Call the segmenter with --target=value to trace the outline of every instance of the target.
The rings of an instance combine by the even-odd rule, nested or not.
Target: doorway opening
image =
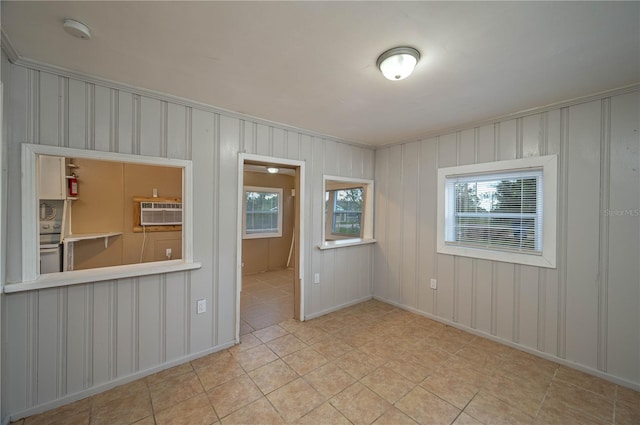
[[[239,162],[238,191],[239,195],[238,204],[237,304],[236,339],[239,343],[241,335],[280,323],[288,319],[304,320],[304,313],[302,271],[304,262],[303,249],[304,222],[301,211],[304,200],[304,162],[240,153]]]

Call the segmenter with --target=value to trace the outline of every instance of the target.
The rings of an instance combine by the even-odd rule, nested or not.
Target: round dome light
[[[420,57],[420,53],[415,49],[411,47],[398,47],[388,50],[381,54],[377,61],[377,66],[386,78],[393,81],[398,81],[406,78],[412,73]]]

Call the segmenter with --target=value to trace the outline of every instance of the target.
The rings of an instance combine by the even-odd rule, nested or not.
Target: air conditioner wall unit
[[[140,226],[182,225],[182,203],[176,202],[140,202]]]

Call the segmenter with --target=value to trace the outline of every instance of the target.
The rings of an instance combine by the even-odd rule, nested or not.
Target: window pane
[[[278,232],[279,196],[278,192],[265,192],[247,191],[245,195],[246,197],[246,234],[265,233],[271,233]]]
[[[335,200],[334,204],[332,228],[332,233],[340,235],[354,236],[359,237],[361,233],[361,224],[364,189],[360,188],[353,188],[355,189],[339,190],[334,191]]]
[[[509,175],[468,176],[463,179],[452,178],[447,180],[447,191],[451,192],[454,204],[447,219],[447,242],[485,248],[534,252],[541,251],[541,194],[539,188],[541,181],[541,173],[528,171]]]

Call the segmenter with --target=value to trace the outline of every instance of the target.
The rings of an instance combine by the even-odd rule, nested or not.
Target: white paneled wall
[[[318,251],[322,221],[322,174],[372,179],[374,174],[374,150],[322,138],[315,135],[159,95],[137,92],[110,83],[96,84],[94,80],[77,78],[10,64],[3,55],[2,65],[8,169],[7,246],[5,261],[8,282],[19,282],[21,269],[20,152],[21,142],[193,160],[194,180],[194,259],[203,265],[197,270],[3,295],[2,316],[3,359],[2,366],[2,418],[37,412],[208,352],[216,351],[235,342],[235,307],[238,152],[244,152],[307,161],[306,196],[310,201],[304,208],[307,229],[305,284],[305,312],[312,317],[371,296],[372,247],[368,245],[327,251]],[[195,315],[195,300],[206,298],[210,307],[205,314]],[[312,273],[321,273],[321,284],[312,285]]]
[[[374,249],[374,296],[523,347],[575,363],[581,368],[606,373],[622,382],[640,389],[640,140],[639,136],[640,95],[638,90],[431,138],[422,141],[376,150],[376,236],[379,242]],[[549,269],[436,254],[436,180],[438,167],[502,160],[549,154],[559,154],[558,269]],[[430,289],[429,280],[437,277],[438,290]]]

